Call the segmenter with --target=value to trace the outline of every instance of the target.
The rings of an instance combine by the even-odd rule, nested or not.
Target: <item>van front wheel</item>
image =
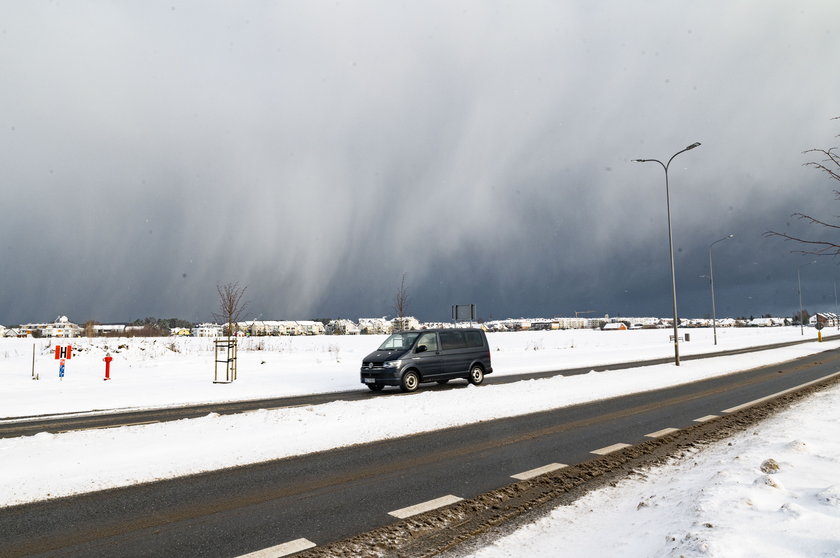
[[[471,368],[468,379],[471,384],[475,385],[479,385],[483,382],[484,378],[484,373],[482,368],[478,365],[475,365]]]
[[[413,392],[418,388],[419,384],[419,377],[416,372],[412,371],[408,371],[402,376],[400,389],[404,392]]]

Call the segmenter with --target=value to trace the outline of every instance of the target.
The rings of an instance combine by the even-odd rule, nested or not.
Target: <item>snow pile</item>
[[[840,411],[840,387],[820,393],[744,433],[680,459],[668,466],[638,473],[638,477],[591,493],[571,505],[558,508],[546,517],[474,553],[472,558],[492,558],[520,556],[665,556],[670,557],[731,556],[840,557],[840,438],[836,434]]]

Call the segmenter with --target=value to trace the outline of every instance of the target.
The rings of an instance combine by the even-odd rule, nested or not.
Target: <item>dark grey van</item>
[[[490,349],[484,331],[474,328],[453,328],[398,332],[388,337],[377,350],[364,358],[361,367],[361,382],[374,391],[380,391],[386,386],[398,386],[405,392],[415,391],[421,382],[447,383],[450,379],[463,378],[475,385],[481,384],[486,374],[492,373]]]

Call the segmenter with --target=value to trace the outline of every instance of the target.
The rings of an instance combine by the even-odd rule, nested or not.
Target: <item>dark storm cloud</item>
[[[721,308],[731,315],[795,310],[790,278],[802,259],[788,253],[791,247],[761,234],[770,229],[809,230],[788,217],[796,210],[832,217],[832,184],[803,164],[803,149],[835,145],[838,81],[826,56],[839,46],[830,24],[840,16],[836,2],[764,3],[759,13],[752,3],[601,3],[365,2],[334,5],[310,2],[263,3],[147,2],[131,7],[96,2],[68,5],[28,1],[0,7],[0,174],[4,191],[0,322],[8,324],[69,314],[72,319],[123,320],[148,315],[209,319],[215,306],[215,284],[234,280],[247,285],[251,312],[269,319],[391,314],[401,275],[407,273],[411,312],[425,319],[446,319],[450,304],[476,302],[482,316],[573,314],[577,309],[628,315],[670,314],[664,175],[658,165],[631,163],[637,157],[664,159],[695,140],[703,147],[679,156],[670,171],[681,315],[708,313],[708,244],[732,231],[738,237],[714,249]],[[808,287],[824,298],[832,266],[820,263],[822,282]]]

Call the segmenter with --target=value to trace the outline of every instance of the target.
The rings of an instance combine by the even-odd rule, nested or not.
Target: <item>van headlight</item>
[[[402,362],[401,360],[393,360],[389,361],[385,361],[383,364],[383,368],[398,368],[401,366]]]

